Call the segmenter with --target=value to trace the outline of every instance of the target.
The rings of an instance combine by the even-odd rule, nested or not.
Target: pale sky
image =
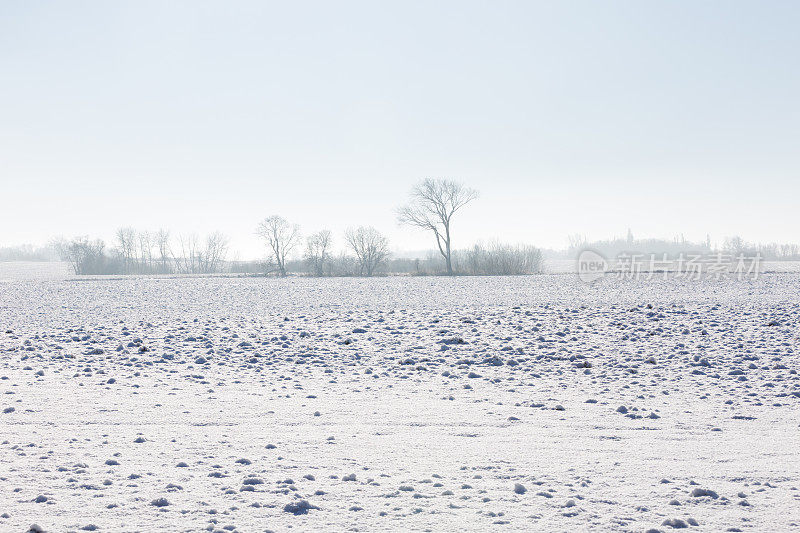
[[[455,224],[455,247],[493,238],[563,249],[571,233],[596,239],[625,235],[628,227],[638,236],[721,240],[736,233],[748,240],[800,242],[800,1],[645,1],[395,2],[133,1],[55,2],[6,0],[0,4],[0,245],[46,242],[52,236],[85,234],[110,240],[116,227],[169,228],[175,233],[222,230],[243,258],[265,254],[253,231],[263,217],[276,213],[300,224],[305,234],[327,227],[337,235],[349,225],[373,225],[387,235],[396,251],[431,248],[429,235],[396,225],[394,212],[414,183],[428,176],[453,178],[479,190],[482,197],[462,212]]]

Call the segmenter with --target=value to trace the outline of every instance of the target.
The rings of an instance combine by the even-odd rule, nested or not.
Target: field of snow
[[[241,278],[13,279],[0,284],[0,531],[102,531],[649,531],[787,531],[800,529],[800,302],[800,273],[772,273],[749,281],[605,280],[589,287],[568,274],[505,278],[269,279]]]

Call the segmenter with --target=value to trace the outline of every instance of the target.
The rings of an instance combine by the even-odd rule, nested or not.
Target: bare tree
[[[107,262],[104,253],[105,243],[101,240],[90,241],[88,237],[74,237],[70,242],[61,241],[58,246],[58,252],[62,260],[69,262],[73,270],[76,275],[94,275],[107,273]]]
[[[782,258],[786,259],[790,259],[796,257],[800,254],[800,247],[796,244],[784,244],[780,246],[780,253]]]
[[[188,274],[197,273],[199,270],[198,260],[199,248],[199,240],[197,234],[194,233],[190,234],[183,234],[179,236],[178,243],[180,250],[180,256],[173,255],[173,262],[176,264],[178,272]]]
[[[356,258],[342,251],[340,254],[331,258],[331,271],[333,275],[342,276],[350,276],[357,275],[359,270],[359,265]]]
[[[198,256],[198,270],[202,273],[212,273],[220,271],[227,252],[229,239],[223,234],[219,232],[215,232],[206,236],[206,245],[204,250],[202,250]]]
[[[200,238],[196,233],[188,234],[183,234],[178,237],[178,256],[174,252],[169,244],[169,233],[161,229],[154,240],[158,246],[162,264],[169,263],[169,256],[177,271],[184,274],[202,274],[213,273],[222,271],[227,254],[229,241],[228,237],[218,231],[207,235],[203,246]]]
[[[172,270],[170,259],[172,253],[170,243],[170,234],[169,230],[161,229],[157,232],[155,237],[160,259],[160,269],[161,273],[170,273]]]
[[[453,275],[451,249],[451,225],[453,215],[462,207],[478,197],[478,192],[454,181],[442,179],[426,179],[411,190],[411,202],[398,210],[398,219],[400,223],[433,231],[436,239],[438,249],[445,261],[447,274]]]
[[[726,237],[723,244],[723,250],[728,253],[735,255],[741,254],[745,251],[746,245],[743,239],[739,236],[734,236],[732,237]]]
[[[139,266],[142,272],[149,273],[152,269],[152,241],[150,232],[145,230],[137,232],[139,245]]]
[[[389,257],[388,243],[387,239],[373,227],[365,227],[361,226],[356,229],[348,229],[345,234],[346,240],[355,253],[359,264],[359,269],[360,275],[371,276],[385,261]]]
[[[130,273],[134,267],[136,260],[136,231],[130,227],[125,227],[117,230],[116,234],[118,249],[122,264],[123,272],[126,273]]]
[[[530,245],[510,245],[497,242],[491,242],[488,247],[478,243],[471,249],[455,253],[463,258],[467,272],[473,275],[522,275],[540,272],[542,265],[542,255],[540,250]]]
[[[263,238],[264,238],[274,257],[276,262],[278,271],[281,276],[286,276],[286,257],[299,242],[300,238],[299,225],[292,224],[282,217],[274,215],[263,220],[259,225],[256,233]]]
[[[329,269],[331,261],[330,254],[330,249],[332,242],[332,233],[328,230],[323,230],[311,235],[307,238],[306,249],[304,254],[304,258],[310,270],[310,272],[317,276],[324,276]]]
[[[576,233],[568,236],[568,250],[578,250],[583,248],[587,246],[588,239],[583,235]]]

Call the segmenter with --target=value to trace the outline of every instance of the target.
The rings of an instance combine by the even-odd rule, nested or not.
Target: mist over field
[[[61,3],[10,0],[0,8],[0,532],[566,531],[800,531],[800,226],[797,222],[800,131],[800,5],[789,2],[444,1],[408,2],[137,1]]]

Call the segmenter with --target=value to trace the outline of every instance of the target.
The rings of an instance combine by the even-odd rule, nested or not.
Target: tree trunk
[[[452,277],[453,273],[451,259],[451,242],[449,228],[449,221],[445,226],[446,235],[446,239],[445,243],[446,247],[446,262],[447,274]]]

